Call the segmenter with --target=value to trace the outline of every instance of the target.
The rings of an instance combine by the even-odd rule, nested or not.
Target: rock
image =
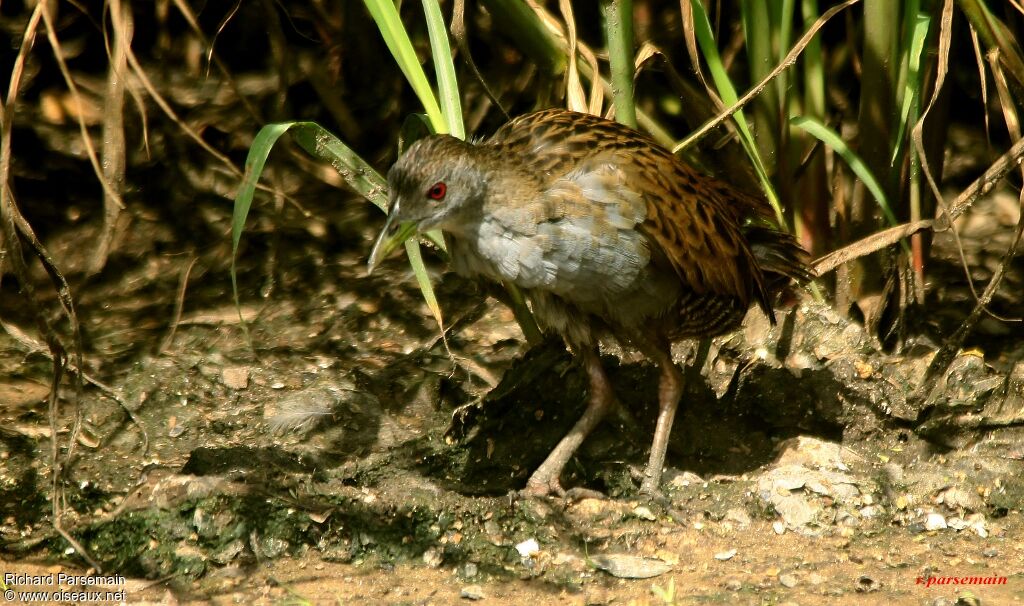
[[[653,578],[671,570],[671,566],[662,560],[625,554],[604,554],[594,556],[590,558],[596,567],[618,578],[640,579]]]
[[[422,555],[422,560],[429,568],[439,568],[443,562],[443,554],[440,549],[433,547],[429,547]]]
[[[460,592],[460,597],[464,599],[475,601],[483,599],[485,596],[482,587],[474,584],[463,587]]]
[[[944,517],[940,514],[932,512],[927,515],[924,521],[924,526],[925,530],[933,531],[937,530],[946,529],[948,526]]]
[[[815,469],[825,469],[846,471],[848,467],[843,458],[859,460],[861,457],[848,448],[844,447],[839,444],[805,436],[799,436],[782,442],[779,447],[780,453],[774,462],[774,466],[798,465]]]
[[[254,531],[250,535],[250,545],[257,556],[261,559],[275,559],[285,554],[288,550],[290,546],[286,540],[278,537],[264,535],[258,536]]]
[[[788,588],[792,588],[798,585],[799,581],[796,575],[792,573],[781,573],[778,577],[780,584]]]
[[[737,553],[737,549],[730,549],[730,550],[723,552],[716,553],[714,556],[715,559],[721,561],[726,561],[732,559]]]
[[[968,516],[966,520],[969,524],[969,528],[981,538],[987,538],[989,535],[986,518],[985,518],[984,514],[976,513]]]
[[[600,587],[588,587],[584,596],[583,601],[584,606],[604,606],[613,602],[613,598],[610,598],[607,589]]]
[[[866,575],[862,575],[855,581],[855,591],[859,593],[869,593],[877,591],[881,588],[881,583],[872,577]]]
[[[529,559],[540,551],[539,543],[535,540],[537,539],[530,538],[516,545],[515,548],[522,559]]]
[[[985,505],[984,501],[977,491],[971,490],[958,486],[954,486],[941,493],[935,502],[943,504],[951,510],[960,510],[977,511],[983,509]]]
[[[962,518],[956,517],[958,518],[950,518],[947,522],[948,526],[953,529],[959,531],[964,529],[970,526],[968,522]]]
[[[751,520],[750,515],[744,510],[740,508],[731,508],[726,513],[724,518],[725,520],[735,522],[741,530],[749,527]]]
[[[770,469],[759,478],[756,485],[758,497],[776,510],[788,528],[806,534],[814,534],[818,531],[811,527],[830,524],[835,520],[835,506],[857,506],[860,493],[856,480],[847,473],[810,469],[802,465],[789,464]],[[816,495],[832,499],[828,504]]]
[[[632,510],[633,515],[640,519],[650,521],[654,521],[657,519],[653,512],[649,508],[645,506],[639,506]]]
[[[859,514],[864,518],[874,518],[879,516],[885,513],[885,509],[878,505],[871,505],[860,509]]]
[[[225,367],[221,373],[221,381],[228,388],[236,390],[242,390],[248,387],[250,375],[250,368],[247,366],[236,366],[234,367]]]
[[[670,478],[666,478],[666,484],[670,487],[676,489],[684,488],[690,486],[701,486],[705,481],[698,475],[692,472],[686,471],[684,472],[669,472],[672,474]]]

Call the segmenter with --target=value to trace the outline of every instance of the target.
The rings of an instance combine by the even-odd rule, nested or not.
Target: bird
[[[618,401],[600,359],[600,341],[609,337],[645,355],[659,366],[658,413],[651,449],[641,482],[641,493],[659,494],[671,426],[684,389],[684,374],[672,359],[671,344],[678,340],[709,338],[736,330],[749,308],[756,303],[774,326],[773,298],[784,285],[810,279],[806,254],[793,237],[772,225],[772,209],[763,196],[744,192],[722,179],[702,173],[645,134],[619,123],[589,114],[551,108],[515,117],[488,137],[470,142],[447,135],[428,135],[409,146],[388,172],[388,216],[367,263],[371,272],[407,238],[440,229],[456,274],[516,286],[523,292],[540,327],[561,336],[585,370],[588,380],[587,404],[582,416],[526,480],[526,495],[567,496],[559,477],[576,450]]]

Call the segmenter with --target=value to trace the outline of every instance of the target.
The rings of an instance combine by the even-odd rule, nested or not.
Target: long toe
[[[537,497],[552,496],[563,496],[567,493],[561,486],[557,477],[549,479],[545,478],[537,478],[535,473],[528,481],[521,493],[525,496]]]
[[[608,499],[607,495],[599,491],[582,487],[574,487],[565,491],[564,498],[571,501],[577,501],[585,499]]]
[[[590,380],[588,405],[582,416],[549,454],[543,463],[536,469],[527,482],[524,493],[531,495],[554,495],[563,496],[565,492],[558,481],[564,468],[583,441],[603,418],[615,400],[610,384],[601,366],[597,348],[591,347],[582,350],[581,355]]]
[[[630,465],[629,470],[630,476],[633,481],[640,483],[639,493],[649,497],[655,502],[663,502],[667,503],[669,500],[665,492],[660,486],[660,478],[657,482],[652,478],[649,479],[647,466],[642,468]]]

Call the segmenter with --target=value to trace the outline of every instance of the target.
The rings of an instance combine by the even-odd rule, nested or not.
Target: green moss
[[[94,526],[81,535],[83,543],[107,571],[149,578],[157,578],[172,575],[186,579],[196,578],[205,571],[205,560],[199,556],[182,556],[178,554],[178,547],[187,534],[182,536],[187,527],[178,520],[175,514],[153,510],[140,512],[131,512],[108,522]],[[54,548],[64,551],[63,541],[54,541]]]

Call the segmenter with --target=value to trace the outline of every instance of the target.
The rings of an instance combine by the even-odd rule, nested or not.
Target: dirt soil
[[[583,373],[556,340],[528,351],[510,312],[475,285],[445,273],[439,257],[431,260],[450,331],[442,341],[403,261],[396,257],[379,275],[365,276],[365,257],[377,222],[355,212],[349,220],[248,233],[239,269],[242,302],[250,344],[231,300],[224,238],[190,256],[166,253],[171,228],[158,217],[135,217],[104,275],[76,286],[90,378],[75,409],[71,381],[66,379],[58,426],[65,445],[77,409],[84,421],[64,471],[64,524],[107,574],[122,574],[126,603],[305,604],[715,604],[1011,604],[1024,602],[1024,349],[1018,326],[987,322],[942,378],[923,381],[940,338],[963,319],[973,302],[953,280],[920,318],[919,329],[899,353],[883,353],[862,329],[806,294],[772,326],[752,312],[740,331],[715,341],[701,368],[689,370],[687,394],[676,422],[662,497],[642,497],[636,488],[653,427],[657,378],[651,364],[611,344],[605,351],[611,378],[627,413],[607,422],[585,443],[562,482],[601,491],[607,499],[527,499],[514,492],[580,414],[586,396]],[[0,572],[44,576],[90,568],[51,528],[50,433],[45,403],[51,367],[14,292],[1,292],[0,375],[12,377],[0,387]],[[969,231],[1016,223],[1012,204],[996,198],[986,206],[990,221],[963,227],[979,272],[1002,250],[999,238]],[[93,236],[85,222],[50,238],[59,265],[74,275],[75,249]],[[211,206],[196,210],[213,231],[228,224],[227,208]],[[176,293],[192,260],[181,319],[174,323]],[[936,243],[954,278],[956,253],[942,237]],[[693,365],[694,345],[677,346],[677,362]],[[1018,289],[993,303],[1004,310],[1020,304]],[[1017,258],[1006,283],[1021,286],[1024,266]],[[5,587],[22,593],[38,587],[16,580]]]

